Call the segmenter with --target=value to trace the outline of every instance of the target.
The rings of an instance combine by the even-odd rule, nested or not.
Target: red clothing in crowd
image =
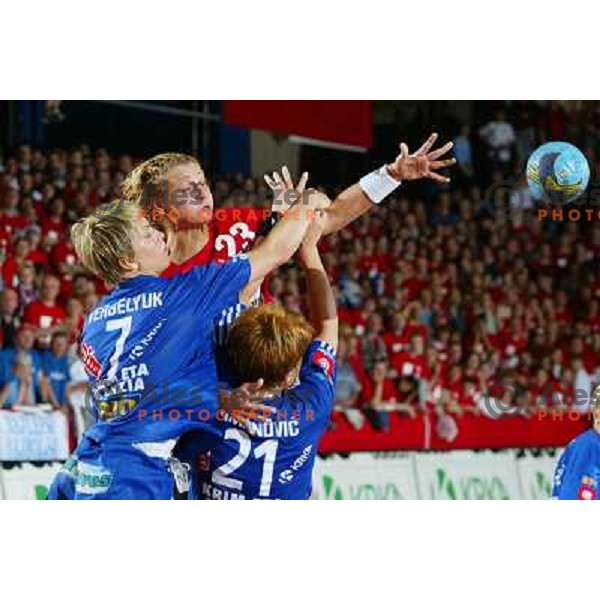
[[[60,324],[66,316],[66,314],[63,308],[59,306],[49,306],[39,299],[30,303],[25,310],[24,319],[25,322],[37,328],[48,328]]]
[[[54,243],[63,238],[66,232],[66,224],[61,220],[57,221],[52,218],[46,218],[41,220],[41,232],[44,239],[48,238]]]
[[[61,240],[53,246],[50,257],[51,263],[57,272],[60,264],[64,264],[72,266],[76,264],[77,259],[74,247],[70,241],[65,240]]]
[[[386,402],[397,402],[399,399],[399,392],[394,380],[386,377],[383,383],[382,400]],[[375,384],[369,376],[365,381],[363,392],[364,397],[367,402],[372,401],[375,390]]]
[[[406,327],[402,333],[398,334],[393,332],[387,332],[383,334],[383,338],[388,354],[390,358],[399,353],[407,346],[410,340],[410,337],[407,332]]]
[[[366,325],[366,317],[361,309],[350,309],[338,308],[338,316],[339,320],[348,324],[352,326],[356,331],[363,332]]]
[[[423,356],[417,356],[407,352],[401,352],[390,358],[390,363],[399,376],[411,376],[420,379],[431,379],[431,372]]]
[[[42,250],[38,248],[28,253],[26,260],[32,263],[41,267],[47,266],[49,261],[47,253]]]
[[[0,229],[2,229],[10,236],[14,236],[15,233],[25,230],[30,224],[30,223],[26,216],[22,214],[18,214],[13,216],[9,216],[3,213],[0,217]]]
[[[405,279],[402,283],[403,287],[408,290],[408,301],[412,301],[416,299],[419,295],[421,291],[429,286],[429,282],[413,277]]]
[[[16,288],[19,283],[18,271],[19,269],[20,263],[16,260],[14,256],[9,256],[5,261],[2,267],[2,275],[4,282],[5,286],[11,288]]]

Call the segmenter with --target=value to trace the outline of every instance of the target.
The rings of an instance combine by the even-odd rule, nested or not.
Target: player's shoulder
[[[333,378],[335,369],[336,359],[336,352],[334,347],[329,341],[316,339],[309,344],[304,356],[304,366],[309,366],[319,370],[329,377]]]
[[[323,340],[313,340],[305,353],[302,366],[300,372],[298,385],[293,388],[295,399],[314,400],[313,396],[318,396],[317,400],[322,400],[326,397],[332,396],[335,385],[336,369],[336,353],[334,348],[330,343]]]
[[[576,437],[567,444],[560,456],[559,462],[566,465],[577,463],[584,463],[597,458],[600,460],[600,435],[592,429],[588,429]]]
[[[600,454],[600,435],[592,428],[591,428],[582,433],[569,443],[568,448],[572,448],[573,451],[581,451],[587,449],[595,451]]]

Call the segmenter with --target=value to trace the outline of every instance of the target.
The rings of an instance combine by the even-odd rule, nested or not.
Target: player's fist
[[[331,201],[324,193],[312,188],[306,191],[305,197],[309,207],[316,211],[321,210],[325,210],[331,205]]]

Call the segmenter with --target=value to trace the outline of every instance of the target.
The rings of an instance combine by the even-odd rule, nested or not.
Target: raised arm
[[[320,210],[309,229],[300,249],[298,257],[305,273],[310,311],[311,321],[315,330],[315,338],[329,343],[337,350],[338,342],[338,320],[335,299],[329,280],[317,248],[317,243],[321,236],[325,222],[325,217]]]
[[[344,190],[333,202],[326,212],[324,235],[336,232],[358,218],[375,205],[380,203],[405,181],[428,179],[442,183],[451,181],[448,177],[440,175],[437,171],[455,164],[455,159],[441,159],[453,146],[452,141],[435,150],[431,150],[438,137],[438,133],[433,133],[427,140],[414,154],[410,154],[406,144],[400,144],[400,153],[392,164],[385,165],[378,170],[365,176],[357,183]],[[293,185],[284,178],[264,178],[275,194],[280,194],[282,190],[294,190]]]
[[[393,163],[385,165],[378,170],[363,177],[360,182],[349,187],[338,196],[326,212],[327,220],[323,230],[325,235],[338,231],[365,213],[374,205],[380,203],[403,182],[422,179],[430,179],[439,183],[448,183],[451,178],[438,174],[438,170],[455,165],[455,158],[439,160],[453,147],[452,141],[437,149],[430,151],[438,137],[438,133],[432,133],[427,140],[414,154],[410,154],[406,144],[400,143],[400,153]]]
[[[330,203],[329,199],[323,194],[314,190],[307,190],[287,212],[285,217],[278,222],[260,245],[248,254],[252,268],[251,278],[248,285],[254,285],[277,267],[285,263],[295,254],[303,239],[309,226],[314,219],[317,210],[327,208]]]

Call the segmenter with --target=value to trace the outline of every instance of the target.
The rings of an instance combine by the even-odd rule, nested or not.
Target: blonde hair
[[[299,364],[314,335],[313,329],[302,314],[287,310],[278,305],[266,305],[256,308],[252,308],[243,313],[237,320],[228,335],[228,353],[237,374],[246,381],[255,381],[262,377],[266,388],[281,387],[284,383],[287,374]]]
[[[164,205],[166,199],[162,195],[162,187],[166,179],[166,175],[171,168],[181,165],[188,164],[200,166],[199,162],[193,156],[181,153],[164,153],[155,156],[135,167],[128,175],[121,185],[122,196],[125,200],[137,203],[145,210]]]
[[[72,242],[78,257],[84,267],[98,276],[106,282],[112,284],[118,283],[123,277],[125,271],[120,264],[121,259],[134,260],[134,252],[131,239],[131,235],[135,225],[140,219],[140,208],[134,203],[121,200],[115,200],[107,204],[101,205],[94,214],[80,220],[72,226],[71,231]]]

